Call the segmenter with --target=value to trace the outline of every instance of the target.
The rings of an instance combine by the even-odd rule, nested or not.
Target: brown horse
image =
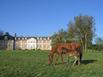
[[[52,48],[48,56],[48,64],[51,64],[53,62],[53,58],[54,54],[58,54],[58,56],[55,61],[55,64],[57,64],[58,57],[61,56],[62,63],[64,63],[63,58],[63,54],[67,54],[69,56],[67,57],[74,56],[75,60],[73,64],[73,65],[77,63],[77,61],[79,66],[80,63],[82,58],[82,54],[81,45],[77,43],[61,43],[59,44],[58,44],[53,47]]]

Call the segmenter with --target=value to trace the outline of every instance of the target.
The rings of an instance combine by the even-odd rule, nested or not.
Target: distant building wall
[[[13,49],[13,44],[14,40],[0,40],[0,49],[11,50]]]
[[[13,50],[13,44],[14,40],[8,40],[7,45],[7,50]]]
[[[29,49],[27,50],[35,49],[46,50],[50,50],[51,48],[51,41],[50,37],[15,37],[15,40],[0,40],[0,49],[13,50],[14,49],[18,50],[19,49],[24,50]]]
[[[37,44],[36,41],[38,41],[34,38],[29,38],[27,41],[27,49],[31,50],[32,49],[36,49],[37,48]]]
[[[37,49],[46,50],[50,50],[51,48],[51,39],[49,37],[43,38],[42,39],[41,37],[37,39]]]

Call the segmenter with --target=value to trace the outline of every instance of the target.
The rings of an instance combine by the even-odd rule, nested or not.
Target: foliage
[[[75,26],[73,22],[71,20],[68,25],[68,34],[69,38],[74,38],[75,36]]]
[[[68,27],[68,33],[69,37],[75,38],[75,40],[80,42],[82,45],[84,50],[90,45],[91,45],[93,37],[94,37],[95,33],[94,20],[95,19],[91,16],[83,15],[85,16],[80,15],[78,17],[77,15],[74,19],[74,22],[69,22]]]
[[[103,52],[103,45],[97,45],[95,44],[88,47],[89,50],[99,51],[97,52]]]
[[[103,45],[103,39],[99,37],[98,37],[95,39],[96,45]]]
[[[65,31],[62,29],[57,32],[58,33],[53,34],[51,38],[52,38],[52,46],[53,46],[57,43],[62,43],[66,42],[66,35],[67,35],[66,31]]]
[[[63,29],[53,35],[53,39],[52,37],[53,42],[58,43],[64,42],[63,39],[65,39],[65,42],[78,42],[82,44],[83,48],[84,49],[85,49],[90,45],[91,45],[93,37],[95,36],[95,31],[94,22],[94,18],[91,16],[83,15],[85,16],[80,15],[75,17],[74,16],[74,21],[70,21],[68,25],[68,28],[66,32],[63,31]]]
[[[98,36],[95,40],[95,44],[89,46],[89,50],[90,49],[97,51],[97,49],[100,53],[101,52],[103,51],[103,39],[99,37]]]
[[[83,63],[79,66],[71,66],[71,64],[66,64],[68,63],[63,64],[59,63],[61,62],[59,58],[59,62],[58,65],[48,65],[47,62],[48,56],[48,52],[38,51],[39,52],[33,51],[23,51],[25,52],[21,51],[0,51],[0,77],[102,77],[103,75],[103,58],[102,60],[103,56],[103,53],[99,52],[101,53],[93,52],[85,52],[83,55]],[[67,61],[67,59],[64,55],[65,61]]]

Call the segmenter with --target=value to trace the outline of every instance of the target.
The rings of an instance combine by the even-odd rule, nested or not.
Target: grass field
[[[85,52],[83,55],[83,60],[81,65],[79,66],[74,66],[74,67],[67,63],[63,64],[60,64],[61,61],[59,59],[59,64],[57,65],[49,65],[47,64],[48,56],[48,51],[0,51],[0,77],[103,77],[103,52],[99,53],[101,52]],[[66,58],[65,56],[65,60],[66,62]]]

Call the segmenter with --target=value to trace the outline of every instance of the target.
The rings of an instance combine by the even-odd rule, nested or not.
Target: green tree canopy
[[[96,45],[103,45],[103,39],[99,37],[98,37],[95,39]]]
[[[93,37],[94,37],[95,33],[95,29],[94,24],[95,26],[94,19],[92,16],[83,15],[85,16],[80,15],[75,17],[74,16],[74,21],[70,21],[68,25],[67,31],[66,31],[62,29],[60,30],[52,36],[52,43],[53,45],[57,43],[72,42],[78,42],[82,44],[83,48],[84,49],[85,49],[89,46],[87,45],[91,45]]]
[[[51,38],[52,38],[52,46],[53,46],[58,43],[62,43],[66,42],[66,38],[67,32],[65,30],[61,29],[58,31],[58,32],[53,34]]]
[[[80,15],[75,17],[74,18],[74,23],[71,24],[71,22],[68,26],[68,28],[69,32],[68,30],[69,37],[71,37],[77,39],[82,45],[85,50],[89,44],[92,43],[92,40],[95,34],[94,20],[95,19],[91,16],[83,15],[85,16]]]

